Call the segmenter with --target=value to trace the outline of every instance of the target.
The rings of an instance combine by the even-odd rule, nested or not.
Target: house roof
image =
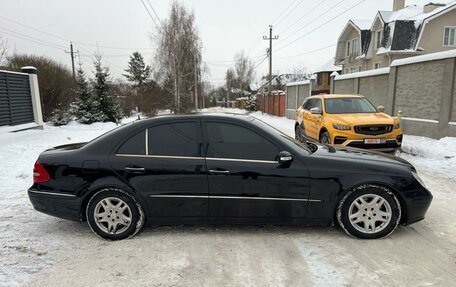
[[[394,53],[414,53],[420,50],[419,45],[419,41],[427,23],[433,19],[450,11],[456,8],[456,0],[428,12],[424,12],[424,6],[410,5],[398,11],[379,11],[373,21],[357,20],[350,20],[342,32],[339,38],[339,43],[336,54],[336,60],[339,61],[344,58],[343,51],[345,46],[340,42],[347,29],[350,25],[356,28],[360,34],[362,45],[362,53],[369,55],[373,49],[370,46],[370,35],[374,28],[377,18],[381,20],[384,26],[383,31],[383,38],[382,47],[377,52],[377,54]],[[365,30],[369,23],[369,29]]]
[[[370,20],[352,19],[353,24],[360,30],[370,30],[372,21]]]
[[[335,58],[332,58],[332,59],[316,70],[315,73],[326,72],[342,71],[342,67],[334,64],[335,62]]]

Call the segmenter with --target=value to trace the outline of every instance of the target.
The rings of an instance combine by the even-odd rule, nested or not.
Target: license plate
[[[386,143],[386,139],[364,139],[364,143],[367,144],[381,144]]]

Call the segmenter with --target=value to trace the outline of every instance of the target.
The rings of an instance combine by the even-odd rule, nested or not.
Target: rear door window
[[[201,156],[202,141],[199,122],[195,121],[188,122],[182,122],[158,125],[148,128],[148,155],[169,156],[174,156],[197,157]]]

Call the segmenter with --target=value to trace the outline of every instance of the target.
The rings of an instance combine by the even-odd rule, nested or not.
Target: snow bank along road
[[[42,130],[33,130],[16,133],[0,133],[0,286],[127,286],[344,286],[454,286],[456,279],[456,138],[446,138],[439,141],[417,137],[406,136],[404,149],[408,154],[401,155],[416,165],[422,177],[434,195],[434,200],[425,220],[408,227],[400,227],[387,239],[368,241],[352,239],[336,228],[275,227],[197,226],[189,227],[181,226],[148,228],[132,239],[119,242],[106,242],[92,234],[86,225],[50,217],[33,210],[25,190],[31,185],[33,164],[41,150],[57,145],[88,140],[116,126],[108,123],[85,126],[72,123],[62,128],[49,126]],[[289,134],[293,134],[293,122],[286,119],[253,113],[258,117]]]

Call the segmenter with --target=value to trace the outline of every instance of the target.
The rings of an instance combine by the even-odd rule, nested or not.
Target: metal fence
[[[34,120],[34,116],[32,104],[32,97],[31,93],[29,75],[24,73],[19,73],[3,71],[0,71],[0,126],[9,125],[16,125],[33,122]]]

